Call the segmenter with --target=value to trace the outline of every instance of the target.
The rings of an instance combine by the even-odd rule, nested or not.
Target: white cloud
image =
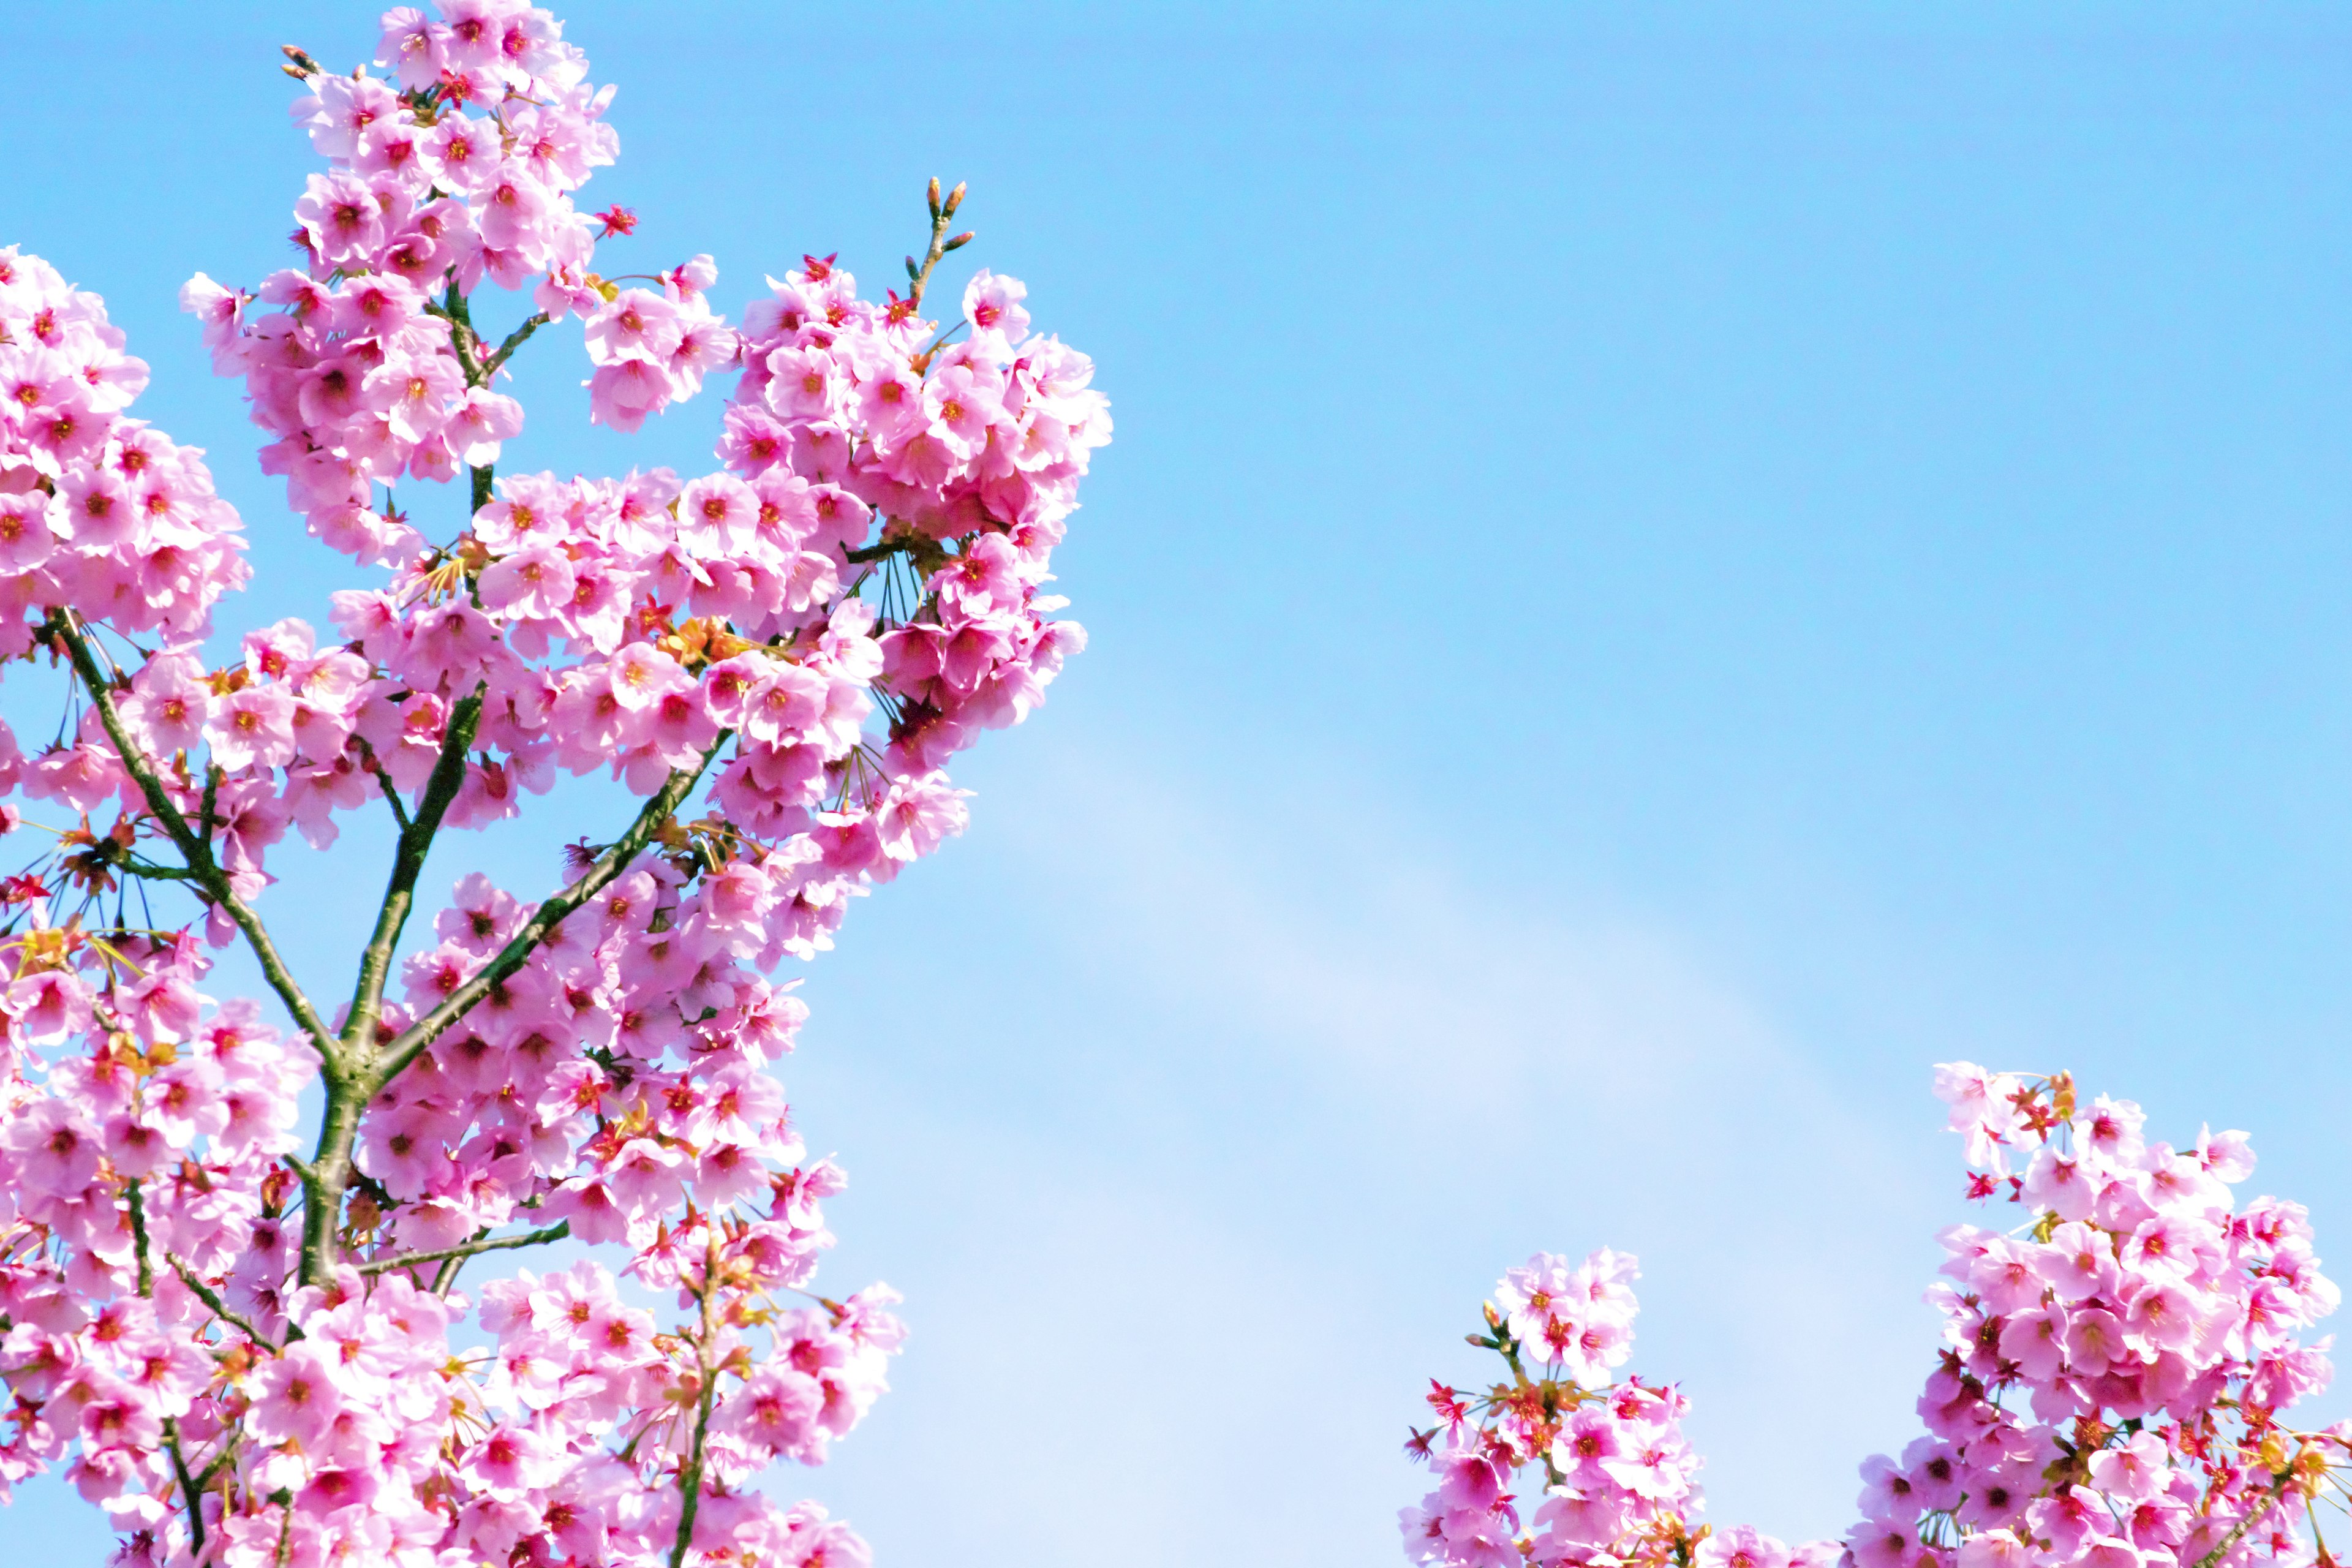
[[[1107,1541],[1132,1563],[1382,1561],[1414,1481],[1396,1455],[1427,1375],[1483,1372],[1459,1338],[1496,1275],[1530,1251],[1613,1245],[1643,1253],[1647,1277],[1639,1371],[1685,1381],[1717,1516],[1793,1534],[1843,1531],[1859,1458],[1902,1436],[1931,1351],[1922,1308],[1931,1188],[1950,1162],[1923,1089],[1916,1120],[1885,1134],[1758,1008],[1658,924],[1549,902],[1507,867],[1475,879],[1425,835],[1310,776],[1296,799],[1232,803],[1154,785],[1130,763],[1065,752],[982,801],[982,826],[948,877],[903,893],[884,945],[927,954],[921,988],[824,982],[799,1088],[813,1118],[840,1124],[860,1186],[841,1222],[857,1258],[919,1258],[917,1351],[898,1394],[814,1490],[850,1504],[892,1555],[1056,1564],[1097,1559]],[[959,997],[952,1046],[908,1058],[893,1047],[934,1029],[940,997]],[[908,1475],[927,1476],[920,1509],[888,1501]]]

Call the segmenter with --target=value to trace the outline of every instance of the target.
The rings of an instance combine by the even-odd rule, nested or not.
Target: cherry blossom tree
[[[34,255],[0,250],[0,656],[61,687],[58,739],[33,752],[0,728],[0,830],[46,837],[0,891],[0,1374],[9,1392],[0,1483],[58,1467],[122,1536],[117,1562],[251,1568],[351,1564],[862,1564],[864,1544],[815,1503],[780,1507],[753,1484],[780,1459],[818,1464],[874,1402],[902,1332],[885,1287],[832,1298],[814,1286],[838,1169],[804,1156],[771,1068],[805,1016],[776,968],[826,950],[849,904],[961,828],[967,811],[943,764],[984,731],[1020,722],[1084,637],[1045,585],[1090,454],[1111,430],[1086,357],[1030,329],[1022,284],[981,271],[944,326],[926,299],[964,195],[930,186],[929,245],[878,301],[826,258],[785,273],[730,323],[714,309],[709,256],[637,276],[600,273],[598,249],[635,226],[625,208],[586,215],[578,194],[618,153],[603,89],[550,12],[509,0],[387,12],[373,70],[330,71],[291,48],[295,119],[325,163],[293,205],[300,264],[240,289],[198,275],[182,290],[221,375],[237,378],[307,533],[352,563],[327,635],[297,619],[216,637],[214,615],[251,576],[245,528],[194,452],[129,413],[148,375],[102,307]],[[593,420],[624,432],[732,375],[716,468],[589,479],[499,472],[525,425],[506,367],[576,321]],[[379,910],[343,991],[306,986],[271,937],[268,864],[291,834],[331,854],[344,813],[384,812],[397,831]],[[570,846],[556,887],[533,900],[468,875],[425,934],[410,923],[439,836],[514,816],[562,777],[603,771],[640,803],[607,840]],[[247,947],[268,1001],[205,993],[215,950]],[[564,1237],[602,1250],[566,1266],[460,1282]],[[523,290],[533,310],[495,342],[475,311]]]
[[[1634,1259],[1605,1249],[1579,1263],[1544,1253],[1505,1275],[1469,1342],[1500,1357],[1503,1373],[1485,1393],[1432,1383],[1436,1425],[1412,1432],[1407,1452],[1436,1470],[1437,1488],[1401,1518],[1408,1558],[1421,1563],[1499,1568],[2236,1568],[2257,1563],[2333,1568],[2317,1510],[2344,1504],[2352,1423],[2304,1431],[2285,1420],[2293,1405],[2327,1385],[2329,1341],[2297,1337],[2336,1308],[2341,1293],[2321,1272],[2303,1205],[2264,1196],[2238,1208],[2231,1188],[2255,1167],[2245,1133],[2202,1131],[2187,1149],[2147,1139],[2139,1106],[2102,1097],[2084,1105],[2071,1077],[1995,1074],[1964,1062],[1938,1068],[1937,1087],[1965,1144],[1970,1197],[2011,1205],[2011,1229],[1955,1225],[1938,1237],[1948,1258],[1928,1299],[1944,1315],[1944,1345],[1916,1405],[1925,1431],[1899,1455],[1864,1460],[1857,1521],[1843,1540],[1788,1546],[1745,1525],[1718,1531],[1699,1523],[1698,1460],[1678,1429],[1687,1402],[1677,1389],[1618,1373],[1633,1352]]]

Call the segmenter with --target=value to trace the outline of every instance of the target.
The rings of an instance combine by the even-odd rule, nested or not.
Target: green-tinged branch
[[[356,1059],[365,1060],[394,952],[414,903],[415,887],[442,821],[464,784],[467,755],[478,731],[484,699],[479,689],[454,707],[441,749],[413,817],[404,810],[394,862],[372,937],[364,952],[341,1039]],[[397,800],[388,775],[381,777],[387,795]]]
[[[214,856],[208,839],[198,836],[167,793],[152,762],[130,737],[112,696],[112,686],[100,669],[77,616],[59,610],[51,623],[83,683],[124,768],[139,786],[152,816],[161,823],[186,863],[188,878],[231,916],[250,946],[268,984],[317,1050],[331,1074],[341,1067],[336,1042],[293,977],[257,916],[241,898]]]
[[[618,877],[688,795],[733,731],[723,731],[692,769],[674,769],[665,783],[646,803],[628,829],[573,883],[547,899],[488,964],[383,1048],[371,1066],[364,1087],[370,1098],[397,1076],[442,1033],[463,1017],[492,990],[518,971],[564,919]]]
[[[487,1252],[524,1247],[563,1239],[570,1235],[568,1221],[560,1221],[552,1226],[510,1237],[478,1239],[448,1248],[406,1253],[361,1263],[357,1268],[362,1275],[375,1275],[422,1265],[464,1259]]]
[[[229,1308],[219,1295],[201,1280],[188,1266],[176,1258],[167,1255],[167,1261],[184,1284],[218,1318],[235,1327],[254,1343],[273,1352],[278,1348],[273,1342],[258,1332],[250,1321]]]

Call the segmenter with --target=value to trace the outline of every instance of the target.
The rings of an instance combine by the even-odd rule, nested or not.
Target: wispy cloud
[[[983,803],[982,827],[884,940],[927,955],[921,993],[865,982],[862,951],[825,982],[801,1084],[814,1116],[840,1129],[862,1185],[844,1223],[857,1261],[916,1260],[918,1341],[897,1394],[826,1482],[903,1552],[1032,1563],[1091,1561],[1109,1538],[1135,1563],[1382,1561],[1413,1483],[1395,1448],[1427,1374],[1477,1375],[1460,1337],[1499,1269],[1531,1251],[1610,1245],[1642,1252],[1647,1274],[1640,1370],[1686,1383],[1717,1515],[1795,1534],[1842,1530],[1861,1434],[1900,1439],[1932,1331],[1917,1302],[1937,1200],[1931,1109],[1886,1135],[1796,1045],[1669,929],[1449,860],[1441,842],[1312,771],[1293,800],[1238,802],[1158,784],[1134,756],[1067,750]],[[919,1040],[942,996],[961,997],[952,1047],[908,1055],[855,1039]],[[905,1475],[940,1476],[933,1503],[911,1513],[887,1500]]]

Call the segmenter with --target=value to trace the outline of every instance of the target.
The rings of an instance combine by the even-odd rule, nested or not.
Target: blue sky
[[[1427,1374],[1473,1375],[1461,1336],[1499,1269],[1536,1249],[1631,1248],[1646,1268],[1638,1370],[1686,1385],[1716,1517],[1795,1537],[1843,1530],[1861,1456],[1904,1441],[1933,1325],[1919,1300],[1958,1187],[1927,1079],[1939,1058],[2076,1072],[2188,1139],[2203,1120],[2255,1132],[2259,1189],[2311,1203],[2325,1247],[2352,1210],[2340,1130],[2352,1079],[2352,623],[2347,623],[2352,19],[2317,5],[572,5],[569,33],[619,85],[623,160],[589,190],[641,212],[633,258],[714,254],[730,310],[804,251],[834,251],[877,288],[915,237],[925,176],[971,181],[972,261],[1026,279],[1038,321],[1095,354],[1119,426],[1058,563],[1094,641],[1032,725],[989,740],[961,774],[979,794],[967,837],[866,905],[806,986],[816,1015],[786,1075],[805,1134],[851,1170],[829,1279],[898,1285],[916,1331],[888,1399],[804,1489],[850,1515],[889,1564],[1393,1562],[1393,1510],[1418,1491],[1396,1448]],[[211,452],[259,546],[253,617],[320,614],[341,562],[300,542],[173,295],[191,271],[249,282],[275,265],[310,152],[286,124],[278,43],[351,63],[373,41],[369,6],[24,6],[0,116],[1,229],[106,297],[157,377],[139,411]],[[534,343],[520,463],[565,471],[705,461],[719,399],[674,410],[635,444],[587,430],[572,360]],[[341,972],[382,866],[362,834],[349,865],[289,867],[274,901],[306,973]],[[554,874],[544,847],[612,820],[611,796],[585,788],[553,802],[539,830],[452,841],[436,871],[487,868],[526,890]],[[7,1528],[64,1561],[98,1560],[94,1514],[36,1485]]]

